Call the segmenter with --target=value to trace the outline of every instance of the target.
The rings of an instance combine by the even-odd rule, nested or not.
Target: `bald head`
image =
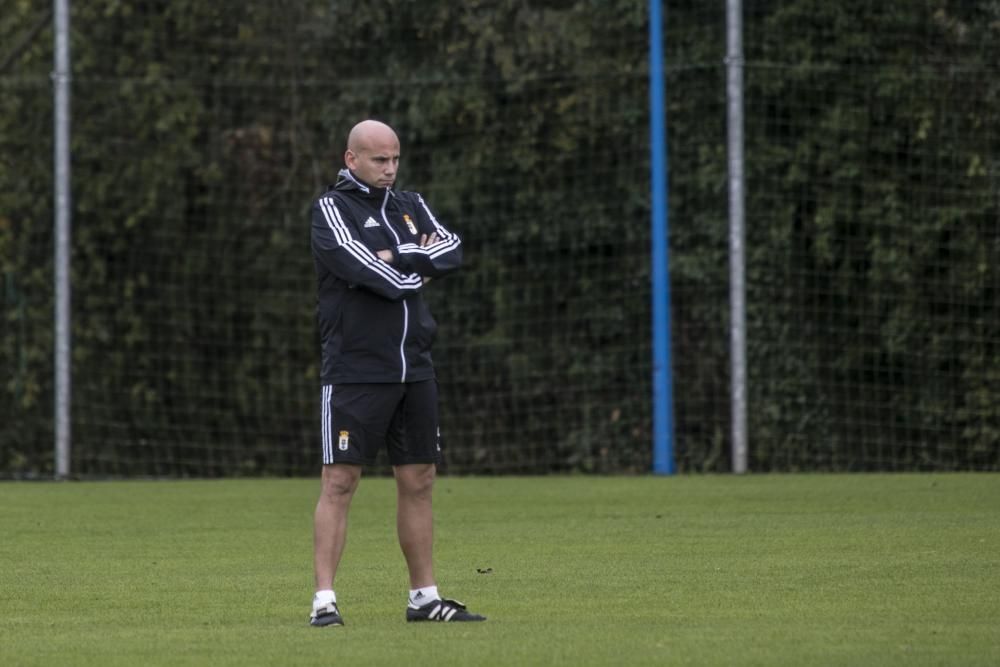
[[[360,122],[353,127],[349,134],[347,148],[355,151],[363,149],[375,143],[387,141],[398,143],[398,139],[393,129],[386,124],[376,120],[369,119]]]
[[[349,133],[347,148],[345,155],[345,163],[355,176],[367,184],[380,188],[390,187],[394,184],[399,161],[400,150],[398,137],[390,126],[375,120],[366,120],[355,125]]]

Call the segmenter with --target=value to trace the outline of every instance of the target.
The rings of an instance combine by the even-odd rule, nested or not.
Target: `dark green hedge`
[[[618,1],[301,3],[106,0],[73,5],[74,383],[74,471],[82,475],[303,474],[316,469],[317,354],[307,207],[338,169],[346,131],[358,119],[374,115],[395,125],[403,141],[402,187],[423,191],[441,218],[466,238],[466,270],[430,287],[441,336],[437,350],[447,457],[455,472],[646,471],[650,463],[647,3]],[[751,469],[997,469],[1000,465],[1000,281],[996,261],[1000,247],[1000,10],[991,2],[932,2],[905,8],[798,0],[746,3],[747,253]],[[698,2],[666,2],[676,452],[681,471],[728,469],[728,291],[724,9]],[[52,315],[51,34],[45,10],[16,2],[0,24],[0,474],[31,475],[51,472]]]

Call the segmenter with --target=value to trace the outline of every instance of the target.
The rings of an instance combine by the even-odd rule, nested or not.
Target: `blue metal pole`
[[[650,142],[651,146],[652,268],[653,385],[653,474],[674,475],[672,381],[670,339],[670,303],[668,241],[667,158],[665,94],[663,63],[663,45],[661,0],[650,0],[649,7]]]

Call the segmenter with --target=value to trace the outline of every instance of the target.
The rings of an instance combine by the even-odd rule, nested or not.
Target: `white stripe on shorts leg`
[[[326,423],[327,433],[327,448],[328,446],[327,462],[331,464],[334,463],[335,453],[335,443],[332,432],[334,424],[333,425],[332,405],[333,385],[329,385],[327,393],[327,419]]]
[[[323,385],[322,412],[322,423],[321,427],[322,433],[323,455],[323,463],[324,465],[333,463],[333,454],[331,424],[330,403],[332,395],[332,385]]]
[[[322,447],[321,453],[323,462],[325,462],[327,441],[326,436],[326,386],[324,385],[321,389],[321,422],[320,424]]]

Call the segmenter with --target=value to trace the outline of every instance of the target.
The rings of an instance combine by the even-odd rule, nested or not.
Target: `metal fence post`
[[[54,180],[55,215],[54,242],[54,315],[55,323],[54,346],[54,423],[55,431],[54,474],[59,480],[70,475],[71,424],[71,301],[70,268],[71,244],[70,139],[70,15],[69,0],[54,0],[54,70],[52,75],[54,87]]]
[[[746,473],[748,456],[747,433],[746,366],[745,264],[744,257],[745,224],[743,75],[744,63],[742,40],[742,0],[727,0],[727,100],[730,241],[731,377],[732,453],[732,472]]]

